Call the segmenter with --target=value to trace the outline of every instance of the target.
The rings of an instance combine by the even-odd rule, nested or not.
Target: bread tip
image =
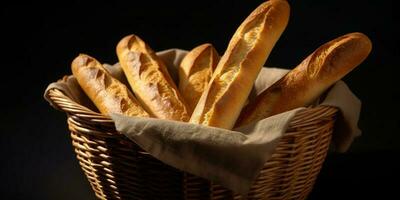
[[[206,43],[201,45],[200,45],[193,49],[192,52],[196,51],[201,52],[205,52],[209,51],[213,49],[213,45],[210,43]]]
[[[137,44],[141,48],[147,49],[145,42],[137,35],[135,34],[131,34],[122,38],[117,45],[117,52],[120,51],[126,50],[127,49],[129,50],[136,49],[135,47]]]
[[[124,36],[122,40],[127,39],[133,38],[138,36],[137,35],[132,33],[133,34],[131,34]]]
[[[83,62],[83,60],[86,56],[86,54],[80,53],[79,52],[78,56],[75,57],[72,62],[72,67],[77,66],[81,66]]]
[[[82,60],[82,59],[90,57],[89,55],[83,53],[79,53],[73,60],[73,63],[75,61]]]
[[[74,68],[80,68],[78,67],[88,66],[97,63],[97,60],[94,58],[86,54],[82,53],[80,53],[77,57],[76,56],[72,62],[71,67],[74,71]]]
[[[200,47],[208,48],[212,47],[212,44],[211,43],[205,43],[199,46]]]
[[[365,34],[360,32],[356,32],[353,34],[355,34],[361,38],[362,38],[363,41],[365,46],[368,50],[369,53],[372,49],[372,42],[369,37]]]
[[[269,4],[271,4],[275,6],[281,6],[288,10],[290,9],[290,5],[287,0],[270,0],[265,2],[261,5],[265,5],[265,6]]]
[[[367,57],[372,50],[372,43],[369,37],[365,34],[361,32],[351,32],[353,33],[349,33],[343,36],[342,38],[351,38],[355,43],[353,44],[357,45],[358,49]]]
[[[284,0],[276,0],[277,2],[275,4],[275,8],[276,6],[281,13],[283,13],[280,15],[284,16],[283,20],[287,22],[283,23],[286,24],[285,27],[287,24],[289,19],[290,13],[290,3],[289,5],[288,1]]]
[[[289,3],[285,0],[270,0],[264,2],[257,7],[249,16],[250,19],[255,17],[256,16],[263,15],[268,13],[271,11],[272,18],[279,18],[276,20],[278,26],[286,27],[288,23],[290,14],[290,7]]]
[[[359,32],[354,32],[346,34],[348,35],[352,35],[365,38],[367,38],[369,37],[364,34],[365,33]]]
[[[365,34],[361,32],[351,32],[353,33],[349,33],[344,36],[351,37],[353,37],[362,39],[363,40],[367,43],[371,44],[372,46],[372,43],[369,37]]]
[[[270,0],[270,1],[275,2],[279,3],[278,2],[286,5],[289,6],[289,4],[287,0]]]
[[[136,36],[134,34],[130,34],[130,35],[125,36],[119,41],[117,45],[117,49],[119,48],[126,47],[124,48],[128,47],[129,41],[132,41],[130,40]]]

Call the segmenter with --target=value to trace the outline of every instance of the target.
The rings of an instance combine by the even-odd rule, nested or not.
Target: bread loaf
[[[288,4],[285,0],[271,0],[262,4],[252,12],[238,28],[232,38],[225,52],[217,66],[210,82],[200,99],[191,117],[190,122],[200,124],[228,129],[232,128],[243,106],[247,99],[253,84],[258,74],[276,42],[284,30],[288,22],[290,8]]]
[[[350,33],[333,40],[321,46],[296,67],[270,87],[262,92],[251,102],[244,108],[237,122],[236,126],[240,126],[248,124],[279,113],[310,104],[315,100],[327,89],[357,66],[367,57],[371,50],[372,46],[371,42],[368,37],[361,33]]]
[[[126,86],[111,76],[107,70],[95,59],[87,55],[81,54],[74,59],[71,66],[72,72],[74,76],[83,90],[94,103],[101,113],[107,115],[113,113],[117,113],[132,116],[149,117],[149,114],[144,110],[136,99]]]
[[[175,84],[170,76],[164,63],[160,60],[149,46],[141,39],[135,35],[130,35],[123,38],[118,44],[116,49],[120,64],[131,87],[136,96],[146,110],[156,117],[162,119],[166,119],[180,121],[188,121],[190,116],[187,106],[180,94]]]
[[[198,102],[201,95],[210,81],[212,74],[220,58],[217,52],[214,47],[210,44],[203,44],[191,50],[183,59],[180,65],[179,70],[179,90],[182,95],[188,106],[189,110],[193,111]]]

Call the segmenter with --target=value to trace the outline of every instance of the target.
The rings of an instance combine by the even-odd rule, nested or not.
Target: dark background
[[[5,199],[93,199],[94,195],[76,161],[71,145],[64,114],[53,109],[42,97],[42,93],[48,84],[70,73],[70,61],[80,53],[86,53],[108,63],[116,63],[115,45],[123,36],[134,33],[140,36],[156,51],[172,48],[190,49],[202,43],[211,42],[222,55],[235,29],[249,13],[263,1],[198,1],[182,3],[175,1],[160,2],[148,1],[103,4],[98,2],[93,4],[71,1],[64,3],[54,1],[50,3],[18,4],[1,5],[2,67],[0,90],[2,99],[0,135],[0,152],[2,153],[0,194]],[[368,199],[372,198],[385,199],[397,193],[400,166],[396,163],[399,159],[400,122],[399,111],[400,94],[398,81],[399,31],[395,29],[399,24],[395,17],[395,8],[394,1],[332,0],[291,0],[291,16],[287,28],[268,59],[266,65],[292,68],[321,44],[346,33],[360,31],[371,37],[374,49],[366,61],[344,78],[351,89],[363,102],[362,112],[359,124],[364,134],[355,141],[350,151],[344,154],[329,154],[313,191],[308,199]]]

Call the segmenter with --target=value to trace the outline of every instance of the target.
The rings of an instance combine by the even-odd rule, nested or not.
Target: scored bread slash
[[[83,90],[97,107],[102,114],[108,115],[114,113],[123,114],[129,116],[150,117],[148,113],[144,110],[136,99],[126,86],[111,75],[103,66],[103,65],[94,58],[84,54],[79,54],[73,61],[71,65],[72,72],[74,76]]]
[[[215,49],[212,45],[207,43],[196,47],[189,52],[183,59],[179,67],[179,88],[180,92],[188,105],[188,108],[193,111],[198,102],[200,97],[207,86],[212,76],[212,74],[219,61],[220,57]]]
[[[271,86],[262,92],[251,102],[244,108],[235,126],[238,127],[266,118],[273,115],[300,107],[308,105],[318,98],[323,92],[336,82],[342,78],[361,63],[368,55],[373,47],[368,37],[361,33],[350,33],[328,42],[321,46],[311,54],[296,67]]]
[[[131,87],[136,96],[146,110],[157,118],[180,121],[188,121],[190,116],[187,106],[176,86],[169,74],[165,65],[156,55],[152,49],[141,39],[135,35],[130,35],[123,38],[118,44],[116,50],[120,64]]]
[[[270,0],[262,4],[251,13],[237,29],[230,42],[227,49],[218,64],[209,84],[203,93],[191,117],[190,122],[200,124],[228,129],[232,128],[240,112],[246,101],[257,76],[269,55],[272,49],[287,25],[290,11],[289,4],[284,0]]]

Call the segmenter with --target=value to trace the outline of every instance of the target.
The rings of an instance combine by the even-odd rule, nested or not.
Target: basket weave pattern
[[[54,104],[68,114],[68,126],[71,133],[72,142],[78,161],[92,188],[99,199],[215,199],[241,199],[240,195],[234,195],[230,190],[201,178],[181,171],[163,163],[153,157],[124,136],[116,131],[113,121],[109,118],[93,111],[73,101],[57,89],[50,89],[49,96]],[[295,199],[306,199],[312,188],[326,156],[330,142],[337,108],[327,106],[316,106],[318,107],[304,109],[298,112],[291,122],[288,129],[278,145],[272,157],[265,165],[256,181],[253,185],[247,197],[251,199],[274,199],[278,200]]]

